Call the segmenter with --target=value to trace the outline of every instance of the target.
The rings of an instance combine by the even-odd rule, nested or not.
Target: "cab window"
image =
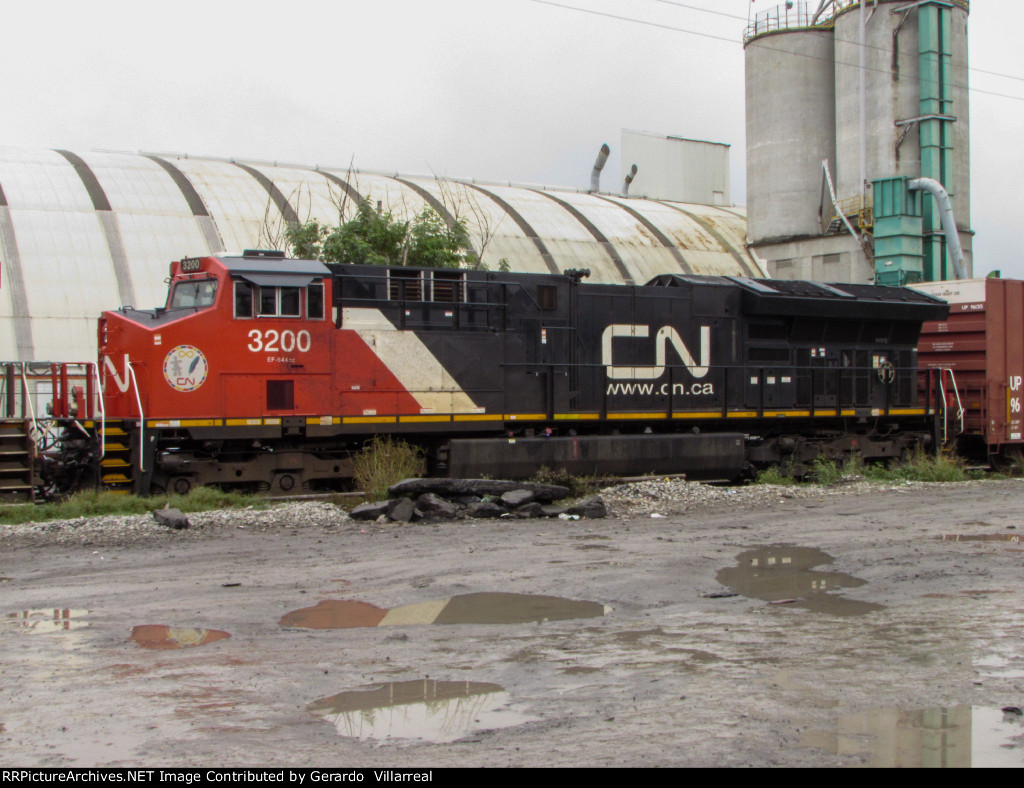
[[[300,317],[300,296],[301,288],[293,287],[259,287],[259,316],[265,316]]]
[[[310,319],[323,319],[325,312],[324,287],[322,283],[312,283],[307,288],[282,286],[259,286],[243,280],[234,281],[234,318],[271,317],[301,318],[304,304],[306,317]]]
[[[254,286],[248,282],[244,281],[234,281],[234,316],[237,318],[251,318],[253,315],[253,306]]]
[[[215,299],[217,287],[217,281],[212,279],[193,281],[181,281],[174,284],[169,301],[168,308],[203,308],[212,306]]]
[[[317,283],[312,283],[307,288],[307,305],[306,314],[308,319],[323,319],[324,315],[324,288],[323,284]]]

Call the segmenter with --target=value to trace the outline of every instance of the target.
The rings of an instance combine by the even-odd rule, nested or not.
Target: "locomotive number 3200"
[[[279,331],[272,329],[265,331],[254,329],[248,333],[250,341],[247,347],[251,352],[290,352],[297,351],[302,353],[309,352],[311,345],[311,335],[306,329],[295,332],[289,330]]]

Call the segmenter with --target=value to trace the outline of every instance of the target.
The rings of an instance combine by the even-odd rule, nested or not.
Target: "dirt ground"
[[[199,537],[186,533],[123,547],[4,541],[0,555],[0,759],[7,766],[312,766],[334,767],[1024,765],[1022,715],[1002,708],[1024,706],[1024,544],[1024,481],[994,481],[777,499],[757,504],[717,504],[701,513],[572,521],[480,521],[430,525],[304,524],[266,530],[226,524]],[[543,600],[547,617],[590,616],[514,624],[521,597],[459,596],[490,593],[551,596],[598,603],[562,613],[556,601]],[[164,624],[185,648],[154,649],[130,639],[133,630],[158,639]],[[305,626],[318,615],[359,627],[318,629]],[[281,617],[327,600],[355,600],[366,605],[320,605],[316,611]],[[228,638],[186,628],[222,630]]]

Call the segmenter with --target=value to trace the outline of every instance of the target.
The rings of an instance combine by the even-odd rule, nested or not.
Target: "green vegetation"
[[[772,466],[758,471],[752,483],[762,485],[793,485],[797,483],[796,479],[793,475],[785,473],[780,466]]]
[[[90,491],[76,493],[65,501],[39,505],[25,504],[0,507],[0,524],[11,524],[117,515],[147,514],[166,505],[187,513],[229,508],[253,507],[264,508],[270,503],[264,498],[239,493],[223,492],[217,489],[207,487],[195,489],[186,495],[169,495],[147,498],[115,493]]]
[[[865,467],[865,477],[873,481],[893,482],[908,481],[933,482],[960,482],[984,478],[988,475],[982,470],[969,470],[964,460],[955,454],[943,452],[937,455],[923,450],[910,453],[903,461],[888,468],[873,466]]]
[[[375,207],[368,198],[360,203],[352,219],[332,227],[312,220],[285,228],[285,237],[295,257],[326,262],[397,266],[443,268],[459,268],[480,267],[480,262],[473,253],[465,221],[460,218],[449,227],[434,209],[427,207],[412,221],[402,222],[378,203]]]
[[[596,475],[580,476],[575,476],[563,469],[555,470],[542,466],[530,481],[541,484],[561,486],[568,488],[570,498],[584,497],[594,495],[603,488],[619,483],[617,477]]]
[[[808,482],[821,486],[826,486],[847,479],[859,479],[882,484],[908,481],[931,482],[958,482],[986,478],[987,474],[983,471],[969,470],[962,458],[950,453],[934,454],[923,449],[909,453],[902,461],[887,465],[879,464],[865,464],[858,455],[851,455],[841,463],[824,457],[815,458],[804,478]],[[758,472],[754,484],[792,485],[797,483],[797,479],[776,465]]]
[[[369,501],[382,500],[388,498],[388,488],[401,480],[420,476],[423,471],[423,456],[420,450],[400,440],[379,435],[366,444],[363,451],[353,457],[353,478],[357,489],[362,490]]]

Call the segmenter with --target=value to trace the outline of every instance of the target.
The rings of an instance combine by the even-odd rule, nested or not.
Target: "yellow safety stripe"
[[[412,416],[399,416],[399,423],[426,423],[449,422],[451,421],[451,415],[414,415]]]
[[[427,414],[380,416],[312,416],[304,418],[307,426],[324,426],[344,424],[368,424],[419,423],[549,421],[547,414]],[[855,416],[856,410],[816,409],[813,413],[809,410],[765,410],[760,416],[756,410],[734,410],[724,414],[720,411],[682,411],[669,414],[662,412],[609,412],[605,418],[612,420],[667,420],[710,419],[795,418]],[[279,426],[283,422],[280,417],[260,418],[147,420],[146,426],[150,428],[176,428],[224,426],[233,427],[256,426]],[[934,409],[926,408],[871,409],[872,416],[926,415],[935,413]],[[553,415],[553,421],[599,421],[602,417],[598,412],[558,413]],[[98,427],[99,421],[84,422],[85,427]]]
[[[219,419],[184,419],[180,420],[153,420],[145,422],[147,427],[162,428],[195,427],[205,427],[222,426],[223,422]]]
[[[345,424],[379,424],[396,423],[397,419],[395,416],[389,417],[366,416],[364,417],[344,417],[342,421]]]

